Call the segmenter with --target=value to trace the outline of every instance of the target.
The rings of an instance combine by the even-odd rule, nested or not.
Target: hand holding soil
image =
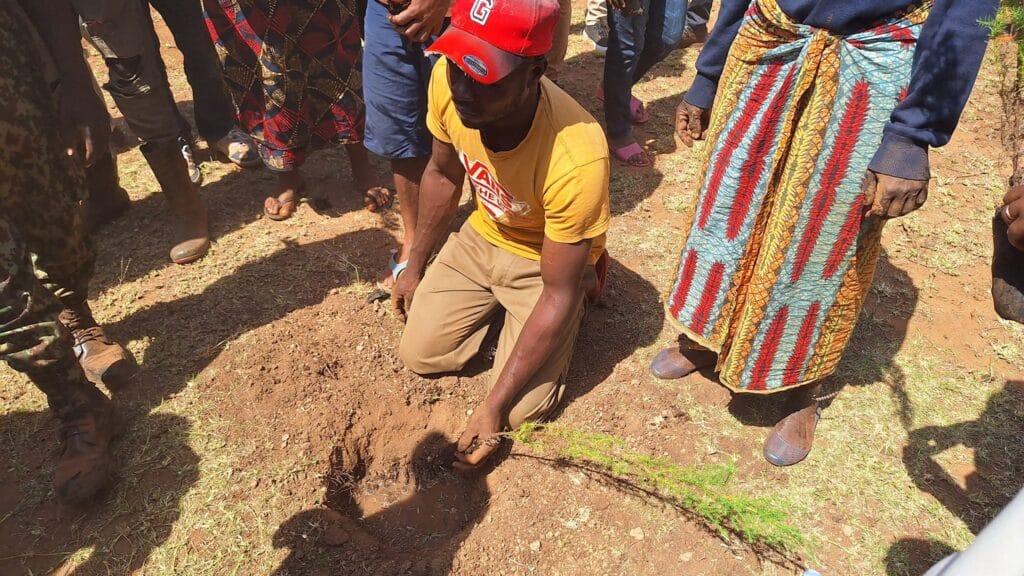
[[[702,140],[707,129],[710,117],[710,110],[697,107],[682,99],[677,107],[675,125],[676,134],[680,140],[688,147],[692,148],[695,141]]]
[[[868,170],[865,175],[862,185],[862,190],[864,194],[864,204],[868,209],[868,215],[883,218],[894,218],[904,216],[920,208],[927,201],[929,180],[912,180],[885,175]]]
[[[472,414],[465,430],[460,437],[457,445],[455,454],[456,460],[453,464],[454,469],[464,471],[476,469],[490,457],[501,444],[502,418],[500,412],[491,409],[482,404]]]
[[[392,290],[392,303],[395,314],[400,318],[402,322],[405,322],[416,290],[422,277],[407,270],[406,272],[400,275]]]

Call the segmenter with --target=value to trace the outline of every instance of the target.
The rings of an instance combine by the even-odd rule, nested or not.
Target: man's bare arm
[[[471,417],[466,430],[459,438],[456,467],[463,469],[476,467],[488,458],[495,449],[496,445],[485,443],[488,439],[501,432],[503,423],[514,399],[548,359],[564,324],[572,320],[572,315],[582,296],[580,288],[584,271],[593,241],[589,239],[571,244],[559,243],[545,237],[541,257],[541,274],[544,285],[542,292],[493,388]],[[468,451],[475,443],[480,445],[476,450]]]

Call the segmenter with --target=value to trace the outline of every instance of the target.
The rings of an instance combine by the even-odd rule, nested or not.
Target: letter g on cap
[[[494,0],[475,0],[472,8],[470,12],[470,17],[472,21],[482,26],[485,25],[493,8]]]

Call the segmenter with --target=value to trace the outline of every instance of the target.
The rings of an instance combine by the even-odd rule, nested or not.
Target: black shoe
[[[602,55],[607,52],[609,31],[606,19],[602,18],[596,24],[590,25],[586,25],[583,31],[583,37],[591,43],[595,51]]]
[[[696,44],[703,44],[708,39],[708,28],[704,25],[693,27],[687,25],[684,29],[681,41],[680,40],[679,48],[684,48]]]

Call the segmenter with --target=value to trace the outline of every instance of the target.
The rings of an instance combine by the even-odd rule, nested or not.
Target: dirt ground
[[[401,235],[396,211],[377,216],[364,211],[341,150],[321,151],[305,167],[310,190],[331,202],[325,214],[303,205],[294,218],[281,224],[260,217],[263,197],[273,188],[273,174],[210,161],[203,164],[215,243],[208,258],[184,268],[168,263],[166,205],[137,148],[120,154],[120,178],[134,200],[131,212],[96,236],[100,258],[91,293],[97,318],[143,362],[139,382],[115,399],[127,417],[127,433],[115,444],[122,470],[117,484],[91,509],[63,508],[51,490],[55,428],[42,396],[22,376],[0,367],[0,440],[7,454],[0,467],[0,574],[306,575],[687,575],[800,574],[800,569],[761,558],[739,542],[725,541],[673,507],[627,491],[573,466],[555,466],[534,452],[513,445],[485,476],[451,473],[452,443],[486,388],[490,370],[486,350],[464,374],[424,380],[404,369],[394,354],[402,326],[384,305],[366,303],[378,274]],[[915,576],[953,549],[962,548],[1018,489],[1024,474],[1024,330],[996,319],[989,300],[990,217],[1008,170],[998,137],[997,68],[990,57],[952,144],[932,153],[933,191],[923,211],[888,225],[877,279],[841,369],[828,385],[842,391],[824,414],[811,458],[791,470],[770,467],[760,455],[763,438],[780,413],[775,401],[734,397],[701,375],[668,384],[649,377],[647,364],[675,336],[662,317],[661,300],[674,271],[682,223],[697,182],[700,150],[677,149],[670,134],[675,103],[692,78],[696,49],[676,52],[636,90],[652,110],[652,121],[637,132],[658,155],[655,169],[640,172],[617,168],[612,180],[611,274],[606,298],[586,317],[558,420],[565,427],[623,437],[632,448],[688,465],[736,461],[735,492],[773,496],[791,505],[791,522],[815,542],[799,561],[827,575]],[[580,38],[583,6],[579,1],[563,86],[600,118],[595,90],[602,63]],[[176,49],[160,23],[171,80],[183,111],[191,115],[191,96]]]

